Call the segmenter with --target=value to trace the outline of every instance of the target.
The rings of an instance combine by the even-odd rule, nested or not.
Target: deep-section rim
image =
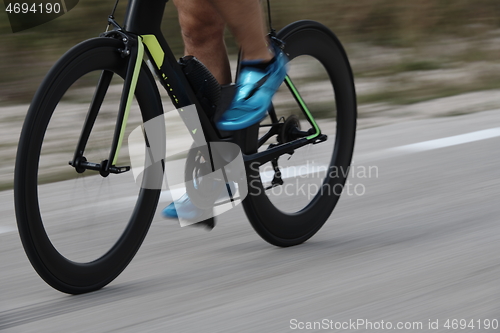
[[[331,214],[340,197],[334,194],[319,196],[318,194],[309,204],[300,211],[295,213],[285,213],[277,209],[271,202],[262,189],[262,183],[257,182],[260,194],[251,193],[252,186],[249,186],[249,194],[243,202],[244,209],[253,227],[262,238],[273,245],[284,247],[300,244],[314,235],[323,225]],[[345,52],[336,36],[322,24],[312,21],[298,21],[287,26],[278,33],[278,38],[285,41],[285,52],[298,45],[293,46],[291,41],[296,36],[306,33],[312,34],[328,43],[334,50],[332,51],[336,58],[331,61],[330,67],[335,67],[336,73],[329,72],[331,80],[340,82],[331,82],[335,87],[335,92],[338,110],[343,110],[337,114],[337,136],[332,161],[336,160],[335,165],[340,165],[345,168],[349,166],[351,162],[354,145],[356,122],[356,104],[355,91],[352,71]],[[258,176],[254,168],[248,167],[247,172],[250,182]],[[335,183],[345,184],[346,177],[338,177]],[[317,55],[325,45],[312,45],[316,50]],[[342,138],[342,146],[338,138]],[[314,207],[317,211],[311,213]]]
[[[42,138],[36,148],[32,143],[37,132],[36,128],[47,116],[34,111],[39,106],[43,109],[50,99],[49,91],[53,91],[56,80],[64,80],[68,69],[78,61],[82,61],[101,48],[104,56],[109,52],[115,52],[122,45],[119,41],[109,38],[96,38],[81,43],[70,50],[58,61],[45,78],[34,98],[23,127],[17,154],[14,184],[15,207],[19,231],[24,248],[30,261],[37,272],[49,285],[63,292],[74,294],[82,293],[100,289],[119,275],[132,259],[142,243],[153,217],[159,197],[160,190],[142,189],[138,199],[142,201],[142,205],[137,205],[127,226],[117,242],[106,254],[94,261],[87,263],[77,263],[67,260],[58,253],[50,242],[44,230],[40,216],[37,195],[32,189],[37,187],[36,174],[29,173],[27,166],[34,162],[38,163],[37,159],[41,152]],[[144,64],[141,70],[136,96],[141,108],[144,122],[163,113],[159,94],[153,78]],[[117,262],[112,263],[111,257]],[[48,112],[52,114],[54,110]]]

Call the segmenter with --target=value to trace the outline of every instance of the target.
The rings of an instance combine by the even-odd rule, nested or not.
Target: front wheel
[[[287,79],[273,99],[276,118],[271,117],[272,126],[279,130],[273,145],[283,144],[296,139],[296,133],[308,131],[312,135],[315,131],[314,122],[327,137],[326,141],[308,145],[298,149],[291,155],[283,155],[276,161],[280,174],[270,162],[263,165],[250,165],[247,169],[248,185],[249,193],[243,203],[245,211],[253,227],[263,239],[274,245],[285,247],[300,244],[314,235],[328,219],[337,203],[345,185],[354,147],[357,111],[355,90],[351,68],[344,50],[335,35],[325,26],[313,21],[299,21],[288,26],[279,32],[277,37],[285,43],[284,51],[288,56],[290,61]],[[274,179],[277,175],[283,181],[281,185]],[[261,133],[271,125],[261,126]]]
[[[60,291],[73,294],[88,292],[101,288],[118,276],[129,263],[139,248],[148,230],[156,208],[160,190],[147,189],[136,182],[131,171],[106,175],[94,170],[79,170],[67,163],[73,159],[84,125],[90,117],[89,105],[101,94],[103,99],[93,126],[85,148],[85,158],[91,163],[102,163],[109,157],[121,93],[129,58],[122,58],[119,49],[124,46],[120,41],[110,38],[97,38],[79,44],[65,54],[53,67],[41,85],[32,102],[25,121],[19,144],[15,172],[15,204],[18,227],[23,245],[30,261],[37,272],[48,284]],[[139,77],[128,121],[129,130],[163,113],[157,87],[147,67],[143,64]],[[130,165],[125,139],[118,158],[118,165]],[[150,172],[163,172],[156,168],[146,168],[143,179],[147,179]]]

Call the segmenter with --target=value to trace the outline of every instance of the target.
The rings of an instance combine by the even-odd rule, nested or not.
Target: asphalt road
[[[181,228],[175,223],[156,217],[143,246],[128,268],[112,283],[100,291],[80,296],[71,296],[55,291],[39,278],[28,262],[16,232],[11,191],[0,192],[0,329],[9,332],[230,332],[350,331],[355,332],[387,331],[390,323],[393,331],[422,332],[454,332],[445,327],[447,319],[465,319],[468,326],[456,332],[494,332],[500,318],[500,289],[497,282],[500,271],[500,201],[500,109],[468,115],[420,120],[358,131],[353,171],[371,167],[372,174],[351,174],[351,184],[358,185],[356,193],[344,194],[330,219],[318,233],[306,243],[292,248],[280,249],[267,244],[254,232],[240,207],[220,217],[218,226],[211,232],[196,228]]]

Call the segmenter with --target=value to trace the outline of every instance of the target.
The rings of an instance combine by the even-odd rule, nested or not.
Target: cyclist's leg
[[[218,122],[218,129],[232,131],[242,129],[259,122],[266,114],[274,94],[283,81],[286,74],[286,56],[277,48],[269,48],[266,38],[262,9],[259,0],[174,0],[179,12],[179,18],[185,43],[186,52],[194,55],[203,62],[219,81],[222,85],[230,81],[229,67],[223,37],[224,26],[226,22],[243,52],[242,68],[237,84],[237,90],[233,101],[231,105]]]
[[[224,32],[225,24],[224,20],[209,0],[174,0],[174,3],[177,8],[179,16],[179,22],[181,27],[185,50],[185,55],[192,55],[199,59],[210,71],[215,77],[221,85],[231,83],[231,75],[228,57],[224,40]]]
[[[275,92],[283,81],[286,74],[285,66],[286,60],[281,52],[270,52],[267,43],[261,7],[258,0],[242,0],[237,2],[224,0],[207,0],[203,1],[187,0],[174,0],[178,10],[181,27],[185,44],[186,53],[194,55],[203,62],[222,84],[227,83],[230,78],[227,56],[223,39],[224,21],[228,24],[243,52],[243,65],[247,61],[251,66],[244,66],[241,71],[235,99],[230,108],[224,115],[218,125],[220,129],[233,130],[247,127],[262,119],[265,115]],[[163,215],[168,218],[176,218],[180,214],[188,216],[201,214],[186,195],[179,200],[163,209]],[[253,98],[247,98],[251,89]],[[253,89],[256,84],[258,89]]]
[[[272,59],[273,55],[268,49],[266,37],[266,31],[263,18],[261,5],[259,0],[241,0],[237,1],[231,0],[209,0],[217,10],[227,24],[238,44],[241,48],[243,52],[243,60],[259,60],[268,61]]]
[[[228,84],[232,82],[230,67],[224,39],[225,22],[209,0],[174,0],[174,3],[177,8],[185,49],[185,54],[194,56],[204,64],[215,77],[221,85]],[[167,218],[178,218],[179,216],[185,219],[195,220],[206,213],[194,205],[185,193],[183,196],[166,207],[163,211],[163,216]]]
[[[286,75],[286,58],[279,48],[269,47],[267,42],[262,9],[259,0],[242,0],[238,1],[228,0],[210,0],[225,21],[232,32],[243,53],[242,66],[238,79],[235,97],[229,108],[218,121],[217,126],[220,130],[233,131],[242,129],[257,123],[265,117],[273,96],[283,81]]]
[[[202,0],[173,0],[177,9],[184,42],[186,55],[194,55],[206,66],[221,84],[227,84],[231,82],[230,68],[224,41],[224,35],[225,21],[230,22],[230,26],[239,44],[244,51],[244,58],[250,60],[258,59],[268,61],[272,59],[272,55],[268,50],[265,37],[265,32],[260,5],[256,0],[224,3],[220,1]],[[176,203],[172,203],[163,210],[163,215],[168,218],[176,218],[180,214],[187,218],[193,218],[202,213],[191,202],[185,194]]]

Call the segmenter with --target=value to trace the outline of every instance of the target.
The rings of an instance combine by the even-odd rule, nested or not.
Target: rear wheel
[[[15,171],[15,201],[18,226],[24,248],[32,264],[38,273],[49,285],[63,292],[75,294],[92,291],[103,287],[119,275],[131,260],[139,248],[150,226],[160,194],[160,189],[147,189],[136,182],[132,172],[101,174],[97,171],[89,170],[79,173],[78,169],[68,164],[73,158],[96,88],[97,82],[105,77],[112,79],[103,91],[105,96],[85,149],[84,156],[89,162],[100,163],[108,158],[118,112],[118,107],[129,58],[122,58],[118,49],[124,46],[120,41],[110,38],[97,38],[77,45],[62,57],[51,70],[40,87],[29,109],[20,140]],[[128,131],[163,113],[156,84],[144,64],[140,73],[128,123]],[[130,166],[126,136],[116,164]],[[143,181],[163,170],[157,165],[144,170]]]
[[[328,28],[316,22],[308,21],[299,21],[288,26],[278,33],[278,38],[285,42],[284,50],[290,61],[287,79],[273,99],[276,118],[265,121],[261,124],[260,136],[272,127],[279,130],[272,144],[278,145],[294,140],[298,131],[304,132],[311,129],[308,135],[315,133],[315,126],[308,119],[307,111],[311,114],[323,134],[328,136],[326,141],[308,145],[298,149],[291,155],[284,154],[276,161],[282,176],[270,163],[247,167],[249,193],[243,203],[245,211],[253,227],[263,239],[276,246],[290,246],[302,243],[314,235],[323,225],[331,214],[344,188],[351,161],[354,146],[356,123],[356,98],[352,73],[346,54],[337,38]],[[261,150],[267,148],[268,140]],[[283,182],[280,186],[278,176]]]

